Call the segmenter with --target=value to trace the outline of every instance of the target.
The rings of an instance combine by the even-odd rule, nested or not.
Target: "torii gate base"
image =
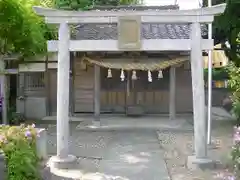
[[[139,42],[141,45],[138,50],[141,51],[191,51],[191,64],[192,84],[193,102],[195,155],[188,158],[188,168],[205,167],[212,167],[212,161],[207,158],[207,139],[205,111],[205,98],[203,72],[203,63],[202,50],[213,50],[213,39],[202,39],[201,34],[201,23],[212,23],[215,15],[223,13],[226,6],[225,4],[218,5],[207,8],[189,10],[174,10],[144,11],[87,11],[83,12],[75,11],[65,11],[41,8],[37,7],[34,8],[37,14],[45,17],[47,23],[59,24],[59,41],[48,41],[48,51],[53,52],[58,52],[57,93],[57,156],[52,157],[50,160],[53,167],[63,169],[72,167],[75,163],[76,158],[69,154],[68,146],[69,130],[69,72],[70,62],[69,51],[80,51],[84,52],[89,51],[122,51],[118,46],[118,40],[88,40],[70,41],[70,35],[69,24],[94,23],[118,23],[121,18],[125,16],[133,17],[137,17],[141,23],[151,22],[154,23],[180,23],[191,24],[191,39],[145,39],[143,40],[139,38]],[[99,115],[99,101],[95,101],[95,115]]]
[[[216,163],[214,163],[216,162],[208,158],[200,159],[195,157],[197,156],[188,156],[187,161],[187,165],[188,169],[194,170],[199,169],[203,169],[201,170],[208,169],[214,169]]]

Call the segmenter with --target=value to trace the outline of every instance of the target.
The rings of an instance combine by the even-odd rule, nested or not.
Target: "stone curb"
[[[164,128],[148,127],[93,127],[95,128],[87,127],[82,127],[78,128],[77,126],[76,130],[88,132],[93,132],[98,131],[103,132],[107,131],[105,132],[112,131],[124,131],[141,130],[152,130],[164,132],[174,132],[183,133],[190,132],[188,133],[195,131],[192,129],[185,129],[169,128]]]
[[[38,157],[41,159],[46,159],[48,158],[47,153],[47,133],[46,129],[40,128],[35,128],[38,130],[39,136],[38,138],[37,136],[36,142]]]
[[[4,154],[1,152],[0,153],[0,173],[1,179],[6,179],[7,175],[6,170],[7,172],[7,168],[6,167]]]

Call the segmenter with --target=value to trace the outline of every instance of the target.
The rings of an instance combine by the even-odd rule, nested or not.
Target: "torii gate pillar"
[[[76,157],[69,154],[69,82],[70,60],[70,53],[69,49],[70,37],[70,30],[69,25],[65,22],[60,23],[58,34],[59,41],[58,46],[59,51],[58,52],[57,78],[57,156],[53,156],[50,160],[55,168],[64,169],[69,167],[76,162]]]
[[[191,51],[191,57],[192,83],[193,95],[194,127],[195,155],[188,158],[188,166],[197,165],[206,165],[212,163],[207,157],[207,140],[205,110],[204,85],[203,74],[203,62],[202,51],[213,49],[213,39],[201,39],[201,23],[212,23],[214,16],[224,12],[226,4],[220,4],[222,5],[213,6],[209,8],[205,8],[190,10],[180,10],[142,11],[121,11],[117,12],[105,11],[87,11],[83,12],[58,10],[35,7],[34,9],[38,15],[45,16],[46,23],[60,24],[59,31],[59,41],[48,41],[48,51],[53,52],[58,52],[57,97],[57,156],[52,157],[53,163],[59,168],[69,167],[69,163],[73,163],[77,159],[73,156],[69,155],[68,145],[69,131],[69,119],[68,115],[69,105],[69,51],[80,51],[84,52],[89,51],[121,51],[118,46],[118,40],[84,40],[70,41],[70,32],[68,24],[95,23],[118,23],[120,17],[129,16],[138,17],[140,23],[178,23],[191,24],[191,39],[145,39],[140,42],[141,47],[138,51]],[[172,106],[171,111],[174,116],[175,110]],[[98,108],[97,102],[95,105],[96,109]],[[131,43],[126,45],[132,47]],[[173,90],[171,94],[175,94]]]

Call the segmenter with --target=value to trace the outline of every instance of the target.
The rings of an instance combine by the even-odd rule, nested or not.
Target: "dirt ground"
[[[212,132],[212,139],[217,148],[212,148],[208,150],[208,155],[211,159],[219,161],[219,165],[215,168],[211,170],[191,170],[187,169],[186,164],[187,157],[190,155],[193,155],[193,133],[182,133],[158,132],[159,139],[163,147],[165,153],[164,155],[167,165],[171,180],[224,180],[224,177],[228,176],[228,174],[231,174],[230,156],[230,152],[232,145],[233,123],[220,122],[214,125]]]

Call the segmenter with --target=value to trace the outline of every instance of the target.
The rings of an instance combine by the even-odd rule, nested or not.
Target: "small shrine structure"
[[[170,119],[175,119],[176,111],[175,93],[176,89],[175,80],[176,74],[175,70],[178,65],[186,61],[190,63],[191,71],[191,81],[192,87],[191,91],[193,108],[194,125],[195,157],[195,162],[204,162],[207,158],[205,103],[203,68],[204,63],[202,53],[204,51],[212,50],[214,46],[213,39],[203,39],[201,30],[202,24],[212,23],[215,15],[223,13],[225,9],[225,4],[215,6],[191,10],[167,9],[129,10],[129,8],[124,9],[104,10],[78,11],[68,11],[38,7],[34,7],[35,12],[40,16],[44,16],[46,23],[58,25],[58,40],[48,41],[48,52],[58,52],[57,65],[57,156],[52,157],[52,161],[59,167],[64,167],[64,165],[75,161],[75,157],[69,154],[68,143],[69,132],[70,76],[70,52],[77,52],[81,54],[81,68],[86,62],[94,66],[93,71],[89,74],[94,74],[94,101],[93,105],[94,113],[94,121],[99,123],[100,117],[100,76],[101,69],[106,69],[105,74],[109,79],[118,75],[119,81],[115,83],[122,83],[126,78],[134,79],[147,77],[146,80],[150,83],[155,81],[152,75],[156,71],[154,77],[164,78],[164,70],[170,67],[169,111],[170,115]],[[189,34],[185,36],[172,38],[170,35],[165,38],[157,38],[154,36],[146,36],[144,33],[144,27],[149,23],[158,24],[158,26],[166,24],[170,27],[175,23],[177,30]],[[72,40],[70,24],[79,25],[80,31],[88,34],[89,39],[78,39]],[[146,61],[142,57],[146,56],[146,52],[152,54],[162,52],[166,52],[168,56],[155,56],[159,60],[150,61]],[[101,38],[94,39],[90,26],[98,23],[98,28],[106,29],[100,33]],[[115,35],[112,39],[106,36],[110,30],[115,30]],[[120,57],[127,57],[128,61],[121,61],[110,57],[116,56]],[[85,79],[89,79],[89,75],[83,73],[78,75]],[[181,28],[183,26],[188,26],[188,32]],[[80,28],[88,24],[88,29]],[[118,73],[113,73],[114,69],[119,69]],[[180,52],[185,53],[184,57],[179,55]],[[184,105],[184,99],[181,103]],[[143,59],[143,62],[139,60]]]

